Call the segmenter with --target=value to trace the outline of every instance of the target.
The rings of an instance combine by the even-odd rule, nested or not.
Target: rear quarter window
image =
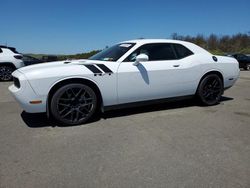
[[[173,44],[175,50],[179,60],[180,59],[181,59],[189,56],[194,54],[193,52],[184,46],[180,44]]]
[[[3,52],[1,48],[0,49],[0,53],[2,53]]]

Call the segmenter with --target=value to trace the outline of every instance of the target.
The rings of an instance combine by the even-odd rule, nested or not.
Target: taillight
[[[19,79],[15,77],[13,77],[14,85],[18,88],[20,88],[21,87]]]
[[[24,57],[21,55],[15,55],[13,56],[17,59],[22,59]]]

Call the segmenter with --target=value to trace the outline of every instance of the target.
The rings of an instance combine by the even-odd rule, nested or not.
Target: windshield
[[[94,60],[109,61],[116,61],[120,58],[129,50],[136,44],[134,43],[120,43],[122,44],[118,44],[104,50],[89,58],[90,60]]]

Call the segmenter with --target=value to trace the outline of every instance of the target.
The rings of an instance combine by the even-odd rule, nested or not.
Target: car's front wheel
[[[210,74],[203,78],[200,83],[197,92],[197,94],[199,98],[203,105],[209,105],[207,106],[218,104],[223,93],[223,82],[221,78],[218,75],[214,74]]]
[[[89,120],[92,117],[96,110],[97,106],[97,97],[93,89],[86,85],[77,83],[75,84],[68,84],[60,88],[56,91],[52,97],[51,102],[50,109],[51,107],[51,113],[56,120],[64,124],[65,125],[75,125],[82,124]]]
[[[250,63],[246,64],[246,65],[244,69],[248,71],[250,71]]]
[[[11,81],[12,79],[12,73],[14,70],[11,66],[3,65],[2,67],[0,64],[0,81]]]

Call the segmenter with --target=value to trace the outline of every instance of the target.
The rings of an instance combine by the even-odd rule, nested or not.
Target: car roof
[[[190,42],[178,40],[168,39],[137,39],[135,40],[131,40],[120,42],[123,43],[135,43],[139,45],[149,44],[154,43],[172,43],[181,44],[188,48],[195,53],[204,53],[212,55],[209,52],[197,45]]]
[[[134,39],[136,40],[131,40],[120,42],[123,43],[138,43],[142,44],[153,43],[189,43],[189,42],[177,40],[169,39]]]
[[[240,53],[234,53],[231,55],[244,55],[246,54]]]
[[[1,48],[14,49],[16,49],[14,47],[10,47],[5,45],[0,45],[0,49]]]
[[[16,50],[16,48],[7,46],[5,45],[0,45],[0,48],[8,49],[12,51],[14,53],[18,53]]]

